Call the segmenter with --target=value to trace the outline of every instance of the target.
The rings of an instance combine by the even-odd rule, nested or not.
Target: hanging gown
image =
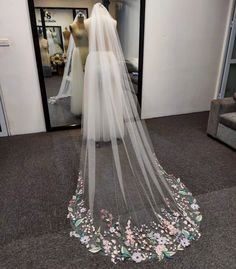
[[[46,39],[42,38],[40,38],[39,41],[40,50],[42,63],[43,66],[49,66],[51,65],[50,60],[50,56],[48,52],[48,41]]]
[[[89,34],[89,52],[85,69],[82,140],[78,183],[75,194],[70,201],[68,217],[74,230],[69,235],[76,237],[92,253],[99,253],[110,257],[114,263],[127,260],[131,260],[137,263],[154,259],[160,260],[173,256],[178,250],[182,250],[200,237],[199,228],[202,217],[196,200],[191,193],[179,179],[166,173],[158,161],[155,154],[144,123],[140,118],[138,112],[136,98],[134,94],[132,83],[128,74],[116,29],[116,23],[102,4],[98,3],[94,5],[91,18],[84,22]]]
[[[71,111],[73,114],[78,116],[82,114],[83,97],[84,77],[83,69],[82,64],[79,46],[75,46],[73,52],[72,56],[71,75]]]

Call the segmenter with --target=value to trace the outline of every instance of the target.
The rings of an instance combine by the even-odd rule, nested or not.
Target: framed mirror
[[[139,103],[141,106],[142,86],[144,34],[145,8],[145,0],[109,0],[99,1],[91,0],[87,1],[79,0],[72,1],[60,0],[28,0],[28,1],[37,66],[43,106],[47,131],[62,130],[64,129],[77,128],[81,126],[82,107],[82,93],[77,90],[79,85],[83,85],[83,81],[86,59],[89,52],[88,43],[88,36],[83,26],[83,20],[89,17],[94,4],[98,2],[103,2],[103,3],[117,22],[117,29],[121,44],[124,54],[127,67]],[[74,39],[72,24],[75,19],[78,20],[80,26],[78,34],[78,40]],[[81,62],[81,67],[76,64],[79,56]],[[67,57],[69,53],[72,53],[72,61],[68,61],[71,57]],[[79,55],[78,57],[76,48],[79,47]],[[70,48],[72,43],[74,43],[74,47]]]

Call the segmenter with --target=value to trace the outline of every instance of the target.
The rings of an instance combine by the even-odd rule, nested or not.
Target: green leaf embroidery
[[[182,232],[182,233],[184,236],[184,237],[188,239],[188,238],[190,235],[191,234],[187,231],[183,229]]]
[[[88,250],[92,253],[96,253],[99,252],[102,248],[97,246],[98,247],[94,247]]]
[[[184,195],[189,195],[189,193],[187,191],[183,190],[179,191],[179,194]]]
[[[100,234],[101,228],[102,227],[99,227],[96,233],[99,234]]]
[[[170,258],[177,252],[169,251],[165,251],[163,252],[166,258]]]
[[[121,249],[122,258],[123,257],[127,258],[131,257],[131,256],[129,252],[126,248],[127,247],[122,246]]]
[[[80,219],[78,219],[75,223],[76,228],[77,227],[83,222],[84,218]]]
[[[188,238],[188,240],[193,240],[194,238],[194,236],[190,234]]]
[[[199,222],[201,222],[202,218],[202,215],[200,215],[196,217],[196,220]]]

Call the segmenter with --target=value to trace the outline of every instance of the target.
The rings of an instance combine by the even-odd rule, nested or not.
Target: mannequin
[[[73,51],[72,59],[71,74],[72,72],[71,79],[71,112],[75,115],[80,116],[82,113],[83,89],[83,85],[84,83],[83,76],[84,76],[83,69],[86,59],[86,52],[83,46],[84,43],[83,43],[85,36],[87,39],[85,30],[83,20],[84,22],[83,16],[77,15],[77,17],[74,21],[69,27],[74,41],[75,47]],[[88,52],[88,47],[87,49],[87,54]]]
[[[64,44],[64,50],[65,56],[67,53],[69,42],[70,36],[71,34],[67,27],[66,26],[64,32],[63,30]]]
[[[48,42],[46,38],[45,40],[41,34],[39,37],[39,43],[41,55],[42,63],[42,65],[46,66],[50,66],[50,56],[48,52]]]
[[[77,21],[73,22],[70,26],[70,30],[72,34],[75,44],[75,46],[80,48],[80,52],[83,68],[85,65],[86,60],[88,53],[88,41],[87,34],[85,29],[84,20],[84,16],[81,12],[81,14],[79,14]]]

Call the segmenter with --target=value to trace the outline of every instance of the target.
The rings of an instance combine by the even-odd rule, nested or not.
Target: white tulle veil
[[[94,7],[90,18],[85,22],[89,35],[89,52],[85,69],[84,98],[82,138],[79,178],[76,193],[70,203],[68,216],[71,220],[74,230],[71,234],[80,239],[81,243],[86,245],[89,250],[94,253],[99,252],[111,256],[113,262],[131,259],[137,262],[154,258],[161,259],[165,256],[171,256],[179,249],[183,249],[181,242],[188,244],[191,240],[196,239],[200,236],[198,230],[201,217],[196,201],[180,180],[166,173],[158,162],[146,129],[145,124],[140,118],[137,106],[137,101],[127,69],[116,29],[116,23],[102,4],[98,3]]]
[[[71,96],[71,75],[72,57],[75,46],[74,39],[72,35],[72,33],[70,36],[68,48],[66,55],[66,59],[64,71],[62,81],[57,95],[49,98],[48,101],[50,104],[54,104],[58,101],[57,100]],[[80,15],[80,13],[78,13],[74,20],[75,23]],[[82,68],[82,63],[81,65],[81,70]]]

